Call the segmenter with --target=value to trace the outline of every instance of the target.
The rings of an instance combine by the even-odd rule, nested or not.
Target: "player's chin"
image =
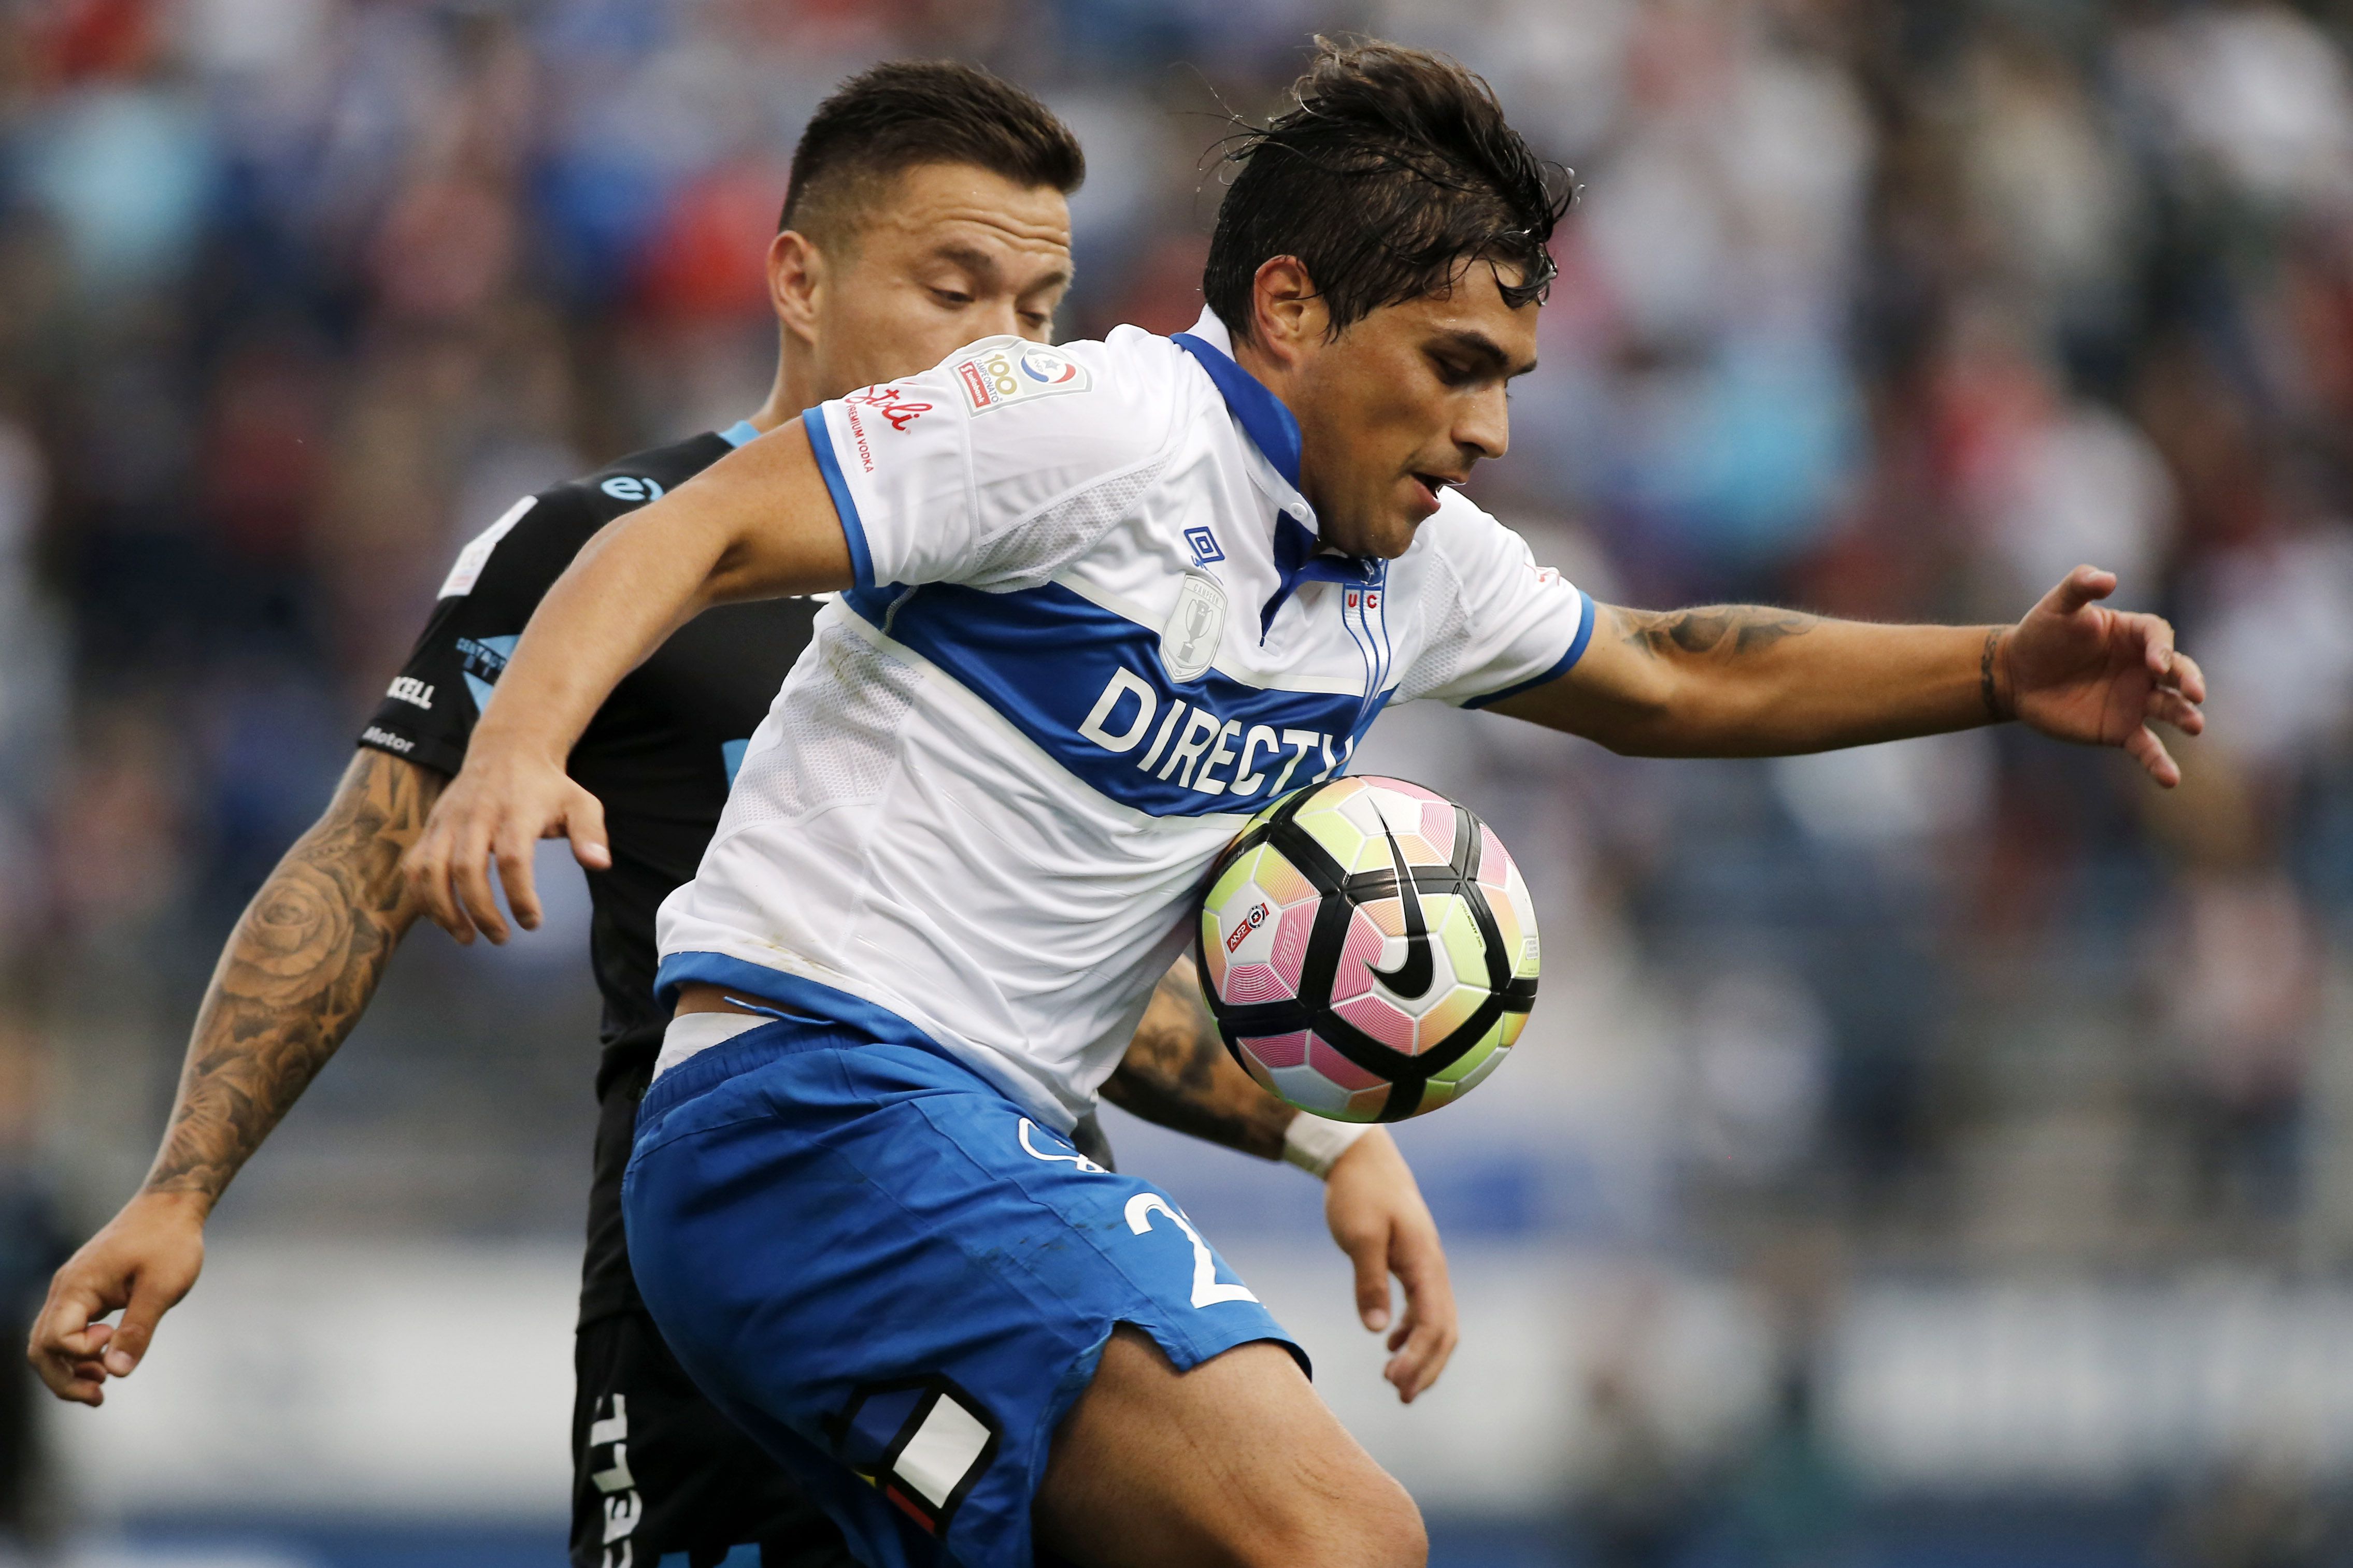
[[[1382,511],[1377,520],[1376,546],[1368,553],[1391,560],[1404,554],[1412,545],[1419,526],[1438,510],[1438,503],[1426,486],[1416,480],[1408,480],[1404,493]]]

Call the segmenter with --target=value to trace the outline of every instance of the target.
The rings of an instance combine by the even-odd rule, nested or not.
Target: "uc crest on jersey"
[[[1159,650],[1168,679],[1179,684],[1196,680],[1210,668],[1221,643],[1228,605],[1222,586],[1212,577],[1190,572],[1183,579],[1173,613],[1161,634]]]

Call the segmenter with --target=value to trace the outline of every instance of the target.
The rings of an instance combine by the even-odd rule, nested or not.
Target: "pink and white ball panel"
[[[1344,778],[1287,798],[1261,812],[1216,870],[1201,914],[1203,982],[1235,1056],[1264,1087],[1299,1108],[1338,1120],[1391,1120],[1446,1104],[1493,1072],[1521,1031],[1540,967],[1535,923],[1525,882],[1497,837],[1465,808],[1422,786],[1394,778]]]

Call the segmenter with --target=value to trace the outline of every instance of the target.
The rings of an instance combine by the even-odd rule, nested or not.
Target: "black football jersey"
[[[614,689],[570,753],[569,773],[604,805],[613,866],[587,877],[593,906],[591,960],[604,1005],[598,1096],[633,1113],[668,1019],[654,1001],[656,911],[666,895],[691,878],[716,827],[737,760],[809,637],[817,605],[802,598],[717,606],[687,624]],[[581,547],[603,525],[680,485],[756,433],[746,424],[643,452],[521,501],[460,552],[417,645],[359,737],[359,742],[453,776],[459,770],[472,730],[535,606]],[[630,1117],[607,1113],[614,1126],[599,1136],[583,1319],[636,1305],[621,1241],[617,1195]]]

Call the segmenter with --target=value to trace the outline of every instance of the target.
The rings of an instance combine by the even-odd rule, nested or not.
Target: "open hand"
[[[424,911],[462,943],[470,943],[477,928],[494,943],[503,943],[509,933],[491,885],[487,865],[494,858],[516,921],[527,931],[539,927],[542,910],[533,883],[533,857],[539,838],[568,836],[577,862],[594,871],[611,865],[601,804],[554,762],[485,744],[479,731],[466,765],[438,798],[421,836],[403,858],[402,872]]]
[[[152,1193],[137,1196],[58,1269],[29,1336],[26,1357],[47,1387],[61,1400],[100,1406],[107,1377],[127,1377],[146,1352],[157,1322],[190,1290],[202,1267],[204,1211],[201,1200],[183,1193]],[[123,1316],[113,1325],[100,1321],[119,1309]]]
[[[2115,574],[2088,566],[2079,566],[1996,642],[1989,670],[1998,706],[2037,730],[2064,741],[2122,747],[2163,787],[2178,784],[2181,773],[2151,725],[2161,721],[2192,736],[2202,732],[2205,682],[2195,662],[2175,649],[2172,626],[2158,616],[2115,611],[2097,605],[2118,585]]]
[[[1392,1354],[1382,1373],[1408,1404],[1436,1382],[1458,1342],[1457,1311],[1439,1232],[1409,1166],[1386,1130],[1376,1129],[1342,1152],[1326,1177],[1325,1211],[1333,1237],[1354,1262],[1359,1317],[1370,1332],[1390,1328],[1391,1275],[1404,1287],[1405,1308],[1386,1342]]]

